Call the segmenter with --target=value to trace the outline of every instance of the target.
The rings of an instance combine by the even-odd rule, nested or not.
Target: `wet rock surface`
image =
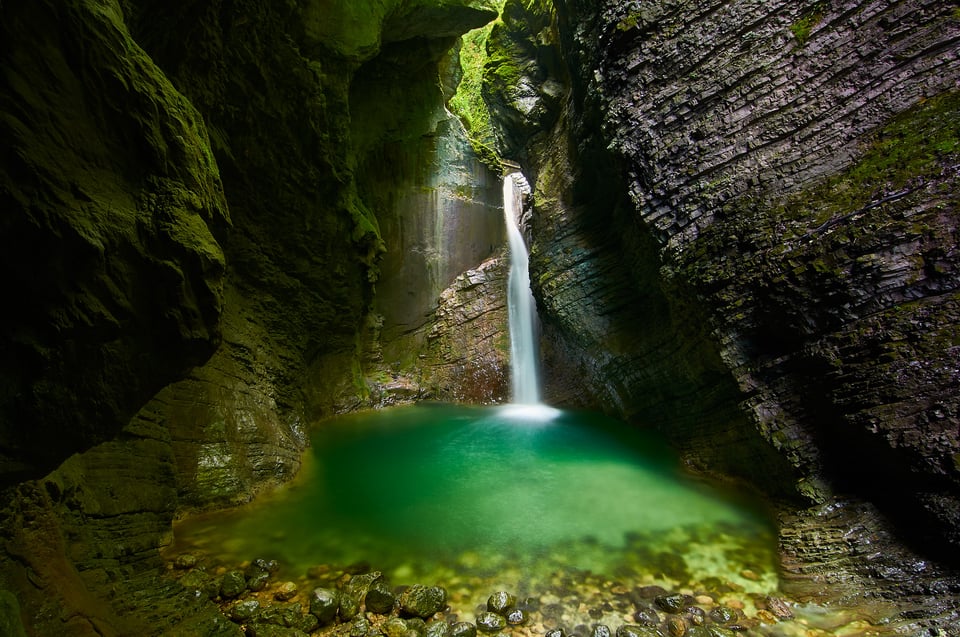
[[[771,636],[900,635],[910,631],[910,623],[881,621],[874,624],[864,620],[865,614],[879,620],[883,604],[855,609],[815,607],[780,594],[749,593],[733,583],[716,580],[683,590],[672,590],[654,582],[669,583],[647,574],[639,584],[586,572],[556,572],[549,581],[525,591],[522,597],[499,589],[484,599],[483,587],[491,585],[498,575],[479,576],[464,570],[456,575],[454,588],[425,584],[392,585],[380,571],[362,571],[365,564],[342,568],[322,564],[296,579],[296,595],[278,603],[275,591],[285,583],[273,578],[263,591],[246,591],[240,600],[228,600],[214,590],[196,588],[197,595],[208,596],[244,634],[299,634],[404,637],[472,637],[479,633],[529,637],[533,635],[599,637],[731,637],[737,635]],[[199,580],[195,574],[209,570],[209,577],[222,580],[238,570],[214,567],[202,556],[189,572],[170,571],[188,590]],[[416,616],[400,604],[387,606],[372,602],[382,590],[390,590],[395,598],[428,600]],[[361,607],[357,615],[345,619],[342,605],[348,594],[366,590],[358,599]],[[525,620],[515,621],[519,612]],[[502,605],[507,598],[514,603]]]

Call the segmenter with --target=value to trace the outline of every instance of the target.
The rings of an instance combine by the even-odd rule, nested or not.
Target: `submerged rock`
[[[427,623],[424,632],[424,637],[451,637],[451,625],[442,620],[434,620]]]
[[[404,590],[400,598],[400,604],[402,612],[415,617],[426,618],[430,617],[442,609],[446,601],[446,590],[438,586],[428,586],[416,584]]]
[[[687,607],[695,603],[695,599],[689,595],[677,594],[665,595],[656,597],[654,601],[659,608],[667,612],[674,614],[680,613]]]
[[[220,586],[220,595],[226,599],[234,599],[243,593],[246,589],[246,579],[241,571],[230,571],[223,575]]]
[[[298,592],[297,585],[293,582],[288,582],[280,584],[274,594],[274,598],[279,601],[287,601],[296,596]]]
[[[735,609],[723,606],[719,606],[711,610],[709,614],[710,619],[721,624],[729,624],[734,622],[740,617],[740,613]]]
[[[490,611],[486,611],[479,614],[476,619],[477,630],[486,633],[496,633],[505,629],[507,625],[506,619],[500,615]]]
[[[516,606],[517,600],[515,596],[507,592],[501,591],[491,594],[487,601],[487,610],[505,616],[508,611]]]
[[[467,622],[456,622],[450,626],[450,633],[449,637],[476,637],[477,631],[477,626]]]
[[[527,612],[520,608],[515,608],[508,611],[505,618],[508,624],[512,626],[516,626],[524,624],[527,622]],[[606,637],[604,636],[597,636],[600,637]]]
[[[338,591],[324,588],[315,588],[310,595],[310,613],[316,616],[321,625],[326,625],[332,623],[336,618],[340,603],[340,595]]]
[[[687,625],[683,618],[674,616],[669,618],[666,623],[666,627],[668,634],[672,637],[684,637],[687,631],[688,626]]]
[[[636,623],[643,626],[656,626],[660,624],[661,619],[656,610],[648,607],[642,607],[635,611],[633,615],[633,618]]]
[[[228,615],[231,620],[241,623],[251,620],[260,610],[260,602],[256,600],[246,600],[234,604],[228,611]]]
[[[619,626],[616,632],[616,637],[662,637],[658,629],[651,627],[627,624]]]
[[[692,606],[685,609],[685,616],[691,625],[700,625],[704,624],[706,617],[706,612],[701,608],[696,606]]]
[[[377,580],[370,585],[365,597],[365,606],[368,611],[379,614],[387,614],[391,612],[396,602],[396,597],[384,580]]]
[[[592,627],[590,633],[590,637],[611,637],[612,634],[610,629],[607,625],[601,624],[597,624]]]
[[[386,637],[411,637],[411,631],[415,636],[417,632],[412,630],[404,619],[397,617],[392,617],[382,624],[380,629]]]

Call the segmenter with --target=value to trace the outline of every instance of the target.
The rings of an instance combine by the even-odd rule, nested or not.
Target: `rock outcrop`
[[[15,590],[28,629],[39,634],[147,634],[172,626],[191,634],[236,634],[236,626],[157,579],[160,546],[169,541],[171,520],[182,511],[246,501],[259,490],[287,479],[298,469],[308,419],[333,412],[345,388],[365,400],[365,335],[384,250],[404,246],[399,225],[380,228],[379,217],[437,172],[435,147],[452,137],[438,70],[460,34],[497,16],[490,0],[266,3],[255,1],[172,4],[146,0],[6,2],[0,5],[3,65],[0,125],[4,140],[0,193],[5,210],[1,240],[11,302],[4,316],[3,397],[0,401],[0,473],[5,484],[21,483],[4,492],[0,589]],[[378,168],[378,161],[401,155],[403,143],[418,150],[404,165],[416,178]],[[393,73],[390,95],[373,90]],[[472,266],[495,251],[484,244]],[[463,200],[484,199],[462,190]]]
[[[0,403],[0,479],[4,484],[45,474],[73,453],[114,437],[152,394],[210,356],[219,342],[225,268],[222,243],[230,222],[220,176],[201,114],[179,92],[129,34],[118,10],[93,10],[83,2],[6,3],[2,8],[3,116],[0,126],[4,148],[0,194],[4,211],[0,247],[8,300],[3,313],[2,368],[4,391]]]
[[[548,392],[558,401],[586,402],[666,432],[695,467],[741,477],[787,499],[793,512],[812,500],[824,509],[784,521],[783,548],[793,571],[822,583],[833,581],[887,596],[913,576],[909,590],[922,591],[926,577],[944,592],[956,586],[956,576],[908,569],[887,579],[857,540],[805,544],[824,510],[870,511],[858,536],[881,544],[886,566],[955,560],[958,553],[958,367],[956,298],[960,272],[956,247],[960,22],[954,8],[934,2],[619,2],[508,3],[499,50],[491,53],[488,87],[493,110],[512,112],[499,136],[505,150],[521,160],[535,190],[532,268],[548,343]],[[952,610],[929,599],[903,616],[951,616]],[[568,65],[552,65],[551,44]],[[906,546],[924,546],[919,557]]]

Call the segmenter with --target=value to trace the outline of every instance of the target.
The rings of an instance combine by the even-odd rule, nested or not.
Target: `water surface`
[[[318,424],[302,473],[291,485],[236,510],[191,518],[177,525],[175,550],[200,550],[228,564],[258,557],[278,560],[289,573],[302,572],[318,564],[345,565],[362,562],[406,582],[455,583],[467,574],[499,577],[503,585],[521,591],[562,572],[603,573],[637,582],[660,580],[690,588],[708,582],[729,582],[757,592],[776,589],[774,533],[766,517],[741,499],[688,478],[680,471],[676,457],[658,437],[596,414],[514,406],[488,408],[444,405],[420,405],[343,416]]]

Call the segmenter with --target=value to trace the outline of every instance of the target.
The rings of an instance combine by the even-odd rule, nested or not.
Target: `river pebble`
[[[192,560],[171,560],[166,571],[190,590],[220,602],[224,617],[247,628],[247,634],[314,634],[320,637],[476,637],[478,633],[516,637],[767,637],[771,636],[812,637],[807,620],[795,620],[792,602],[779,595],[747,594],[732,584],[716,581],[673,589],[658,583],[622,581],[589,573],[562,571],[517,593],[493,586],[499,575],[460,574],[455,589],[410,582],[393,588],[378,571],[359,572],[363,566],[319,565],[306,571],[297,581],[272,581],[278,570],[277,564],[257,559],[234,566],[205,564],[202,556]],[[835,633],[817,628],[816,637],[850,634],[856,628],[849,620],[830,627]],[[520,577],[505,563],[502,577],[508,580]],[[494,591],[482,597],[483,588]],[[300,590],[312,592],[298,598]]]

